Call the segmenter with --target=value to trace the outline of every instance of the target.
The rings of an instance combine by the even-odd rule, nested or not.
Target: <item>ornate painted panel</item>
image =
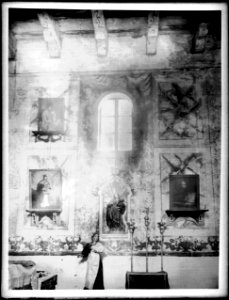
[[[174,140],[197,139],[203,139],[203,122],[201,113],[202,101],[201,97],[198,93],[195,82],[188,84],[183,82],[179,82],[175,81],[169,82],[159,82],[158,86],[159,94],[159,103],[158,101],[159,109],[159,140]]]

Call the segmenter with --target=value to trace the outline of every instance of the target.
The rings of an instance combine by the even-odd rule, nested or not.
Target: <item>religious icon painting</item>
[[[61,209],[62,205],[62,177],[61,170],[57,169],[30,169],[29,172],[29,178],[30,200],[30,209],[41,210],[45,211],[52,210]]]
[[[38,131],[45,132],[63,132],[64,130],[64,102],[62,98],[40,98],[39,101],[38,122]]]
[[[100,194],[100,234],[101,238],[128,238],[129,236],[128,228],[127,224],[129,216],[130,191],[128,187],[120,181],[114,181],[108,184],[101,189]]]
[[[170,209],[175,210],[199,210],[199,175],[170,175]]]

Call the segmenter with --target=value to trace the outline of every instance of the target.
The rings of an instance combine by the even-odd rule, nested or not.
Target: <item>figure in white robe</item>
[[[81,261],[82,262],[87,260],[87,267],[85,285],[84,289],[104,289],[103,276],[103,261],[102,263],[104,252],[104,247],[99,241],[99,237],[98,233],[94,233],[92,237],[92,242],[85,245],[84,250],[83,248],[82,255],[83,257]]]

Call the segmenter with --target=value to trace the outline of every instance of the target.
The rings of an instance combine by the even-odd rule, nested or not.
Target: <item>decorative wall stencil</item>
[[[180,174],[182,175],[186,173],[187,171],[193,173],[193,174],[197,173],[188,165],[192,163],[190,162],[197,161],[202,167],[202,155],[194,153],[191,154],[184,159],[181,159],[181,157],[179,155],[175,154],[174,155],[178,162],[176,163],[174,163],[168,159],[165,155],[162,155],[163,158],[167,163],[170,168],[170,174],[176,175]]]
[[[129,218],[129,209],[131,192],[129,187],[121,180],[116,179],[110,183],[104,186],[100,191],[100,232],[101,238],[115,238],[113,237],[122,238],[128,238],[128,228],[127,221]]]
[[[187,86],[178,84],[174,82],[170,83],[160,82],[158,86],[159,86],[159,138],[162,140],[172,139],[179,140],[194,138],[198,138],[199,139],[203,138],[203,125],[202,118],[200,113],[200,109],[202,104],[201,99],[198,95],[194,84]]]
[[[79,253],[83,250],[83,245],[87,243],[87,241],[82,239],[81,235],[71,235],[55,237],[52,236],[44,237],[38,235],[33,237],[32,239],[22,236],[11,235],[8,240],[8,247],[10,254],[17,254],[29,253],[26,255],[32,255],[33,253],[52,254],[63,252],[64,253]],[[187,236],[169,237],[165,236],[164,241],[163,250],[167,255],[171,254],[172,255],[190,253],[200,253],[218,254],[219,248],[219,240],[217,236],[195,237]],[[130,241],[124,240],[114,240],[110,239],[103,242],[107,253],[112,255],[129,254],[131,250]],[[154,236],[153,238],[149,238],[148,243],[148,252],[155,255],[160,254],[161,246],[161,236]],[[146,242],[134,237],[133,244],[133,251],[135,255],[144,253],[146,249]]]
[[[35,236],[32,240],[24,238],[23,236],[10,236],[9,239],[9,251],[20,252],[24,251],[35,252],[52,252],[54,253],[64,251],[81,251],[83,247],[83,245],[81,242],[81,237],[76,235],[77,236],[60,236],[62,237],[55,238],[51,236],[47,237]]]
[[[184,157],[184,159],[179,156],[180,155],[174,154],[173,160],[168,159],[166,155],[162,154],[162,156],[161,156],[163,159],[167,164],[167,168],[170,168],[169,173],[170,175],[174,174],[173,175],[193,174],[197,174],[195,169],[191,168],[191,165],[195,164],[199,167],[201,168],[203,165],[203,161],[202,154],[200,153],[193,153]],[[164,181],[168,179],[168,177],[163,178],[163,182]]]
[[[193,252],[204,251],[202,252],[209,251],[218,251],[219,249],[219,242],[218,237],[214,236],[210,236],[206,238],[202,238],[187,236],[182,236],[170,238],[170,237],[165,236],[164,239],[164,251],[168,253],[169,252]],[[156,236],[153,238],[149,238],[148,244],[150,245],[148,250],[159,252],[160,252],[161,246],[161,241],[160,236]],[[136,238],[135,239],[135,251],[144,251],[146,244],[145,242],[142,242]]]
[[[132,73],[133,74],[129,75],[126,76],[127,82],[129,86],[133,85],[139,92],[139,93],[145,95],[143,96],[147,96],[151,95],[152,91],[152,74],[150,73],[145,73],[141,74],[137,73],[136,74]]]

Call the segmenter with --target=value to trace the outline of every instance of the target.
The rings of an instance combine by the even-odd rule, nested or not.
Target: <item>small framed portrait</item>
[[[64,99],[60,98],[40,98],[39,100],[38,113],[38,131],[43,132],[63,132],[64,130]]]
[[[124,238],[129,236],[127,221],[128,221],[129,215],[130,191],[126,186],[116,182],[113,182],[105,187],[100,194],[100,234],[101,238]]]
[[[30,169],[29,172],[29,178],[30,200],[30,209],[40,210],[44,210],[61,209],[62,207],[62,177],[61,170],[57,169]]]
[[[199,210],[199,175],[170,175],[170,209],[173,210]]]

